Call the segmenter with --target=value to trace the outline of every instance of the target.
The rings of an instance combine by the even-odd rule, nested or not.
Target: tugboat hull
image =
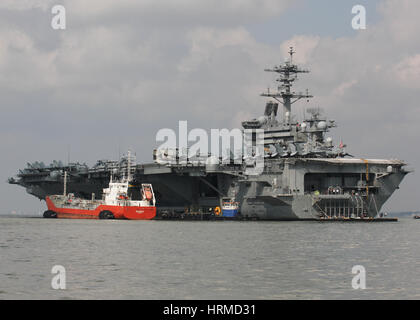
[[[57,207],[50,197],[46,197],[46,201],[48,208],[48,214],[43,216],[54,218],[83,219],[112,219],[110,218],[119,219],[142,220],[152,220],[156,215],[156,207],[131,207],[103,205],[100,205],[93,209],[85,209],[62,207]]]
[[[117,219],[144,220],[152,220],[156,215],[156,207],[128,207],[120,206],[100,205],[93,209],[85,209],[62,207],[57,207],[50,197],[46,197],[46,202],[48,207],[48,211],[46,211],[45,217],[58,218],[81,219],[108,219],[112,218]]]

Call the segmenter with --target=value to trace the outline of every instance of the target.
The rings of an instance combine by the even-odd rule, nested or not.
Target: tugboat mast
[[[291,91],[291,87],[293,86],[293,82],[297,79],[297,73],[309,73],[309,70],[299,68],[297,65],[293,64],[293,55],[295,52],[291,46],[289,52],[290,60],[285,62],[283,65],[276,66],[272,69],[264,69],[264,71],[269,72],[277,72],[280,76],[275,80],[280,83],[281,83],[278,87],[276,93],[272,93],[268,90],[266,93],[262,93],[261,96],[273,98],[283,105],[284,111],[284,121],[287,117],[291,112],[291,105],[297,101],[303,98],[312,98],[313,96],[308,94],[308,89],[305,95],[303,92],[296,93]]]

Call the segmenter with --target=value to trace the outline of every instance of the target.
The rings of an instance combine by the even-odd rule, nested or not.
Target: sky
[[[31,196],[21,187],[7,184],[7,178],[13,176],[29,162],[42,161],[48,164],[53,160],[78,161],[93,165],[97,159],[118,159],[119,153],[131,148],[136,154],[138,162],[151,162],[153,148],[157,147],[156,134],[160,128],[177,128],[179,120],[187,120],[190,128],[237,128],[242,121],[261,116],[266,100],[258,95],[272,85],[273,75],[262,70],[283,62],[291,45],[297,50],[293,60],[312,72],[300,76],[295,90],[308,90],[315,96],[310,102],[302,101],[294,104],[294,112],[300,116],[303,108],[321,107],[329,117],[336,120],[338,127],[330,133],[336,144],[341,140],[348,145],[347,151],[356,157],[402,159],[418,173],[420,164],[420,150],[418,146],[420,115],[420,43],[418,34],[420,2],[415,0],[352,1],[312,0],[212,0],[148,0],[136,1],[89,0],[1,0],[0,5],[0,134],[1,165],[0,176],[1,211],[39,212],[44,210],[45,204]],[[407,176],[383,209],[387,211],[420,210],[415,171]],[[58,3],[66,8],[66,30],[53,30],[51,8]],[[366,30],[353,30],[351,23],[353,18],[352,7],[358,4],[366,6]]]

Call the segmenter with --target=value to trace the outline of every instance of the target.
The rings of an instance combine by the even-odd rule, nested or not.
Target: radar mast
[[[270,69],[264,69],[264,71],[269,72],[275,72],[279,74],[279,77],[275,80],[281,84],[277,88],[277,92],[271,93],[268,88],[267,92],[261,94],[261,96],[270,97],[274,99],[283,105],[284,113],[284,121],[286,121],[288,117],[291,113],[291,105],[297,101],[303,98],[312,98],[313,96],[308,93],[308,90],[306,90],[306,94],[301,92],[296,93],[291,91],[294,82],[297,78],[297,73],[309,73],[309,70],[299,68],[297,65],[293,64],[293,55],[296,51],[293,51],[293,47],[290,47],[289,53],[290,59],[283,64]]]

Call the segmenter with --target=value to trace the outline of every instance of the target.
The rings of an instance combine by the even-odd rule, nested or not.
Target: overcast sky
[[[418,172],[420,163],[419,133],[420,113],[420,19],[420,0],[353,1],[313,0],[222,0],[142,0],[138,1],[122,0],[0,0],[0,142],[1,152],[0,189],[3,213],[14,210],[30,212],[44,209],[44,204],[27,194],[23,188],[6,184],[6,180],[29,162],[42,161],[49,163],[54,159],[66,161],[70,149],[70,160],[94,164],[98,158],[118,158],[118,151],[130,148],[136,152],[138,162],[151,161],[157,130],[167,127],[176,128],[179,120],[188,120],[189,128],[232,128],[240,126],[241,121],[263,114],[265,99],[258,95],[272,83],[273,75],[263,72],[264,68],[284,62],[289,45],[296,48],[295,60],[312,72],[301,76],[295,87],[304,91],[307,87],[315,97],[309,103],[302,101],[294,105],[295,114],[301,115],[303,108],[320,106],[339,126],[330,133],[336,143],[341,139],[348,145],[347,151],[357,157],[370,158],[398,158],[406,161]],[[382,209],[396,211],[420,209],[416,172],[408,176]],[[351,28],[352,7],[357,4],[365,5],[367,12],[367,29],[356,31]],[[66,30],[53,30],[51,26],[51,9],[56,3],[66,7]]]

